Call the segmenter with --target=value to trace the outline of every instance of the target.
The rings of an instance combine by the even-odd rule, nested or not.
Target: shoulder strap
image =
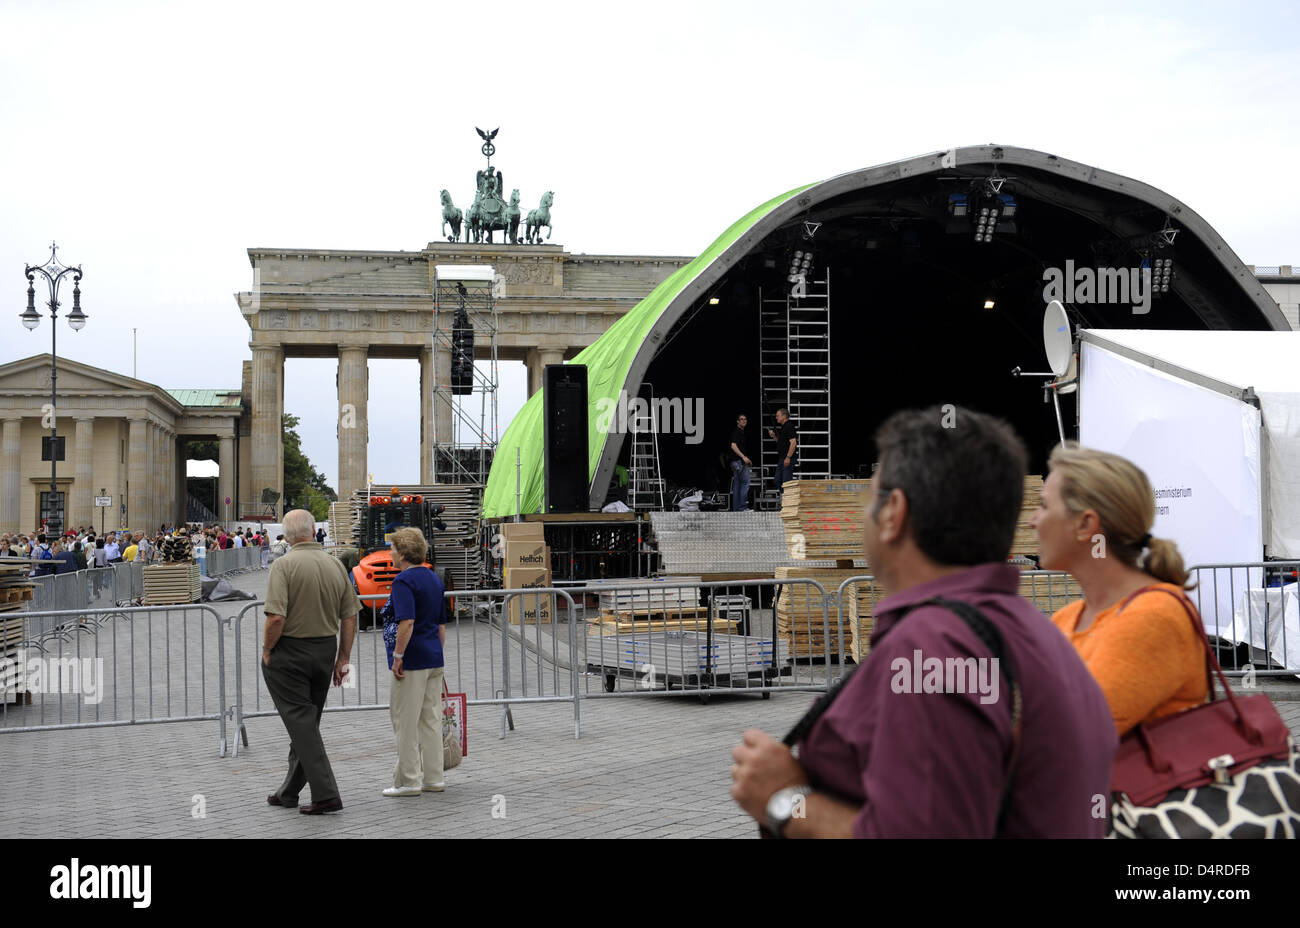
[[[900,621],[921,605],[939,605],[951,611],[964,621],[971,630],[999,661],[998,665],[1007,680],[1012,697],[1011,705],[1012,742],[1004,772],[1006,782],[1000,801],[995,833],[1001,835],[1011,795],[1023,726],[1023,701],[1012,664],[996,626],[977,608],[968,603],[943,597],[934,597],[910,606],[899,620]],[[839,695],[853,674],[863,664],[859,664],[846,673],[836,685],[819,699],[782,740],[788,746],[792,746],[806,737],[816,723]]]
[[[1243,715],[1205,632],[1203,624],[1194,607],[1185,595],[1181,595],[1169,589],[1153,585],[1138,590],[1125,599],[1121,605],[1121,610],[1136,597],[1146,592],[1160,592],[1174,597],[1180,604],[1189,618],[1198,637],[1205,649],[1207,670],[1207,694],[1210,702],[1216,701],[1216,694],[1213,681],[1216,675],[1244,733],[1254,743],[1258,743],[1262,735]]]

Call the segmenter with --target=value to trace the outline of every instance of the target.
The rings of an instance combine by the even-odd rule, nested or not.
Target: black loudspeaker
[[[589,510],[588,417],[587,369],[585,365],[551,364],[543,368],[545,512],[585,512]]]
[[[450,381],[453,395],[467,395],[472,393],[474,370],[474,330],[462,300],[462,304],[455,313],[452,331],[452,365]]]

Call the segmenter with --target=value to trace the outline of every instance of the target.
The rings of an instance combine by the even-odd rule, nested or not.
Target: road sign
[[[106,508],[112,506],[112,496],[96,496],[94,499],[94,505],[97,507]]]
[[[229,506],[232,502],[231,497],[227,496],[226,498],[225,496],[225,505]]]

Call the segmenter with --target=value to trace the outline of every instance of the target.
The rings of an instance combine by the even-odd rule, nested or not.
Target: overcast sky
[[[994,142],[1042,150],[1140,179],[1181,199],[1213,224],[1247,264],[1300,264],[1300,203],[1290,180],[1300,148],[1299,27],[1288,3],[767,3],[337,3],[227,2],[219,4],[1,0],[0,10],[0,308],[0,363],[50,350],[49,319],[31,334],[16,319],[25,304],[24,263],[44,263],[52,239],[66,262],[82,264],[86,329],[75,335],[61,322],[59,356],[132,374],[132,327],[138,328],[138,377],[168,387],[238,388],[250,334],[231,294],[252,288],[248,247],[419,250],[439,235],[441,187],[466,208],[482,158],[474,127],[500,127],[495,162],[530,209],[546,189],[555,190],[553,241],[576,253],[695,254],[748,209],[791,187],[879,163],[962,145]],[[418,363],[371,360],[371,468],[383,482],[418,479]],[[286,410],[304,419],[300,430],[310,460],[337,484],[335,362],[303,359],[286,362]],[[523,365],[504,366],[501,429],[525,399]]]

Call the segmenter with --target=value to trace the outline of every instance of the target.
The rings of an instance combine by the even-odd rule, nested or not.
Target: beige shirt
[[[319,543],[311,541],[294,544],[288,554],[275,560],[270,568],[264,613],[286,616],[282,636],[297,638],[336,636],[342,619],[356,615],[360,609],[360,602],[341,561],[325,552]]]

